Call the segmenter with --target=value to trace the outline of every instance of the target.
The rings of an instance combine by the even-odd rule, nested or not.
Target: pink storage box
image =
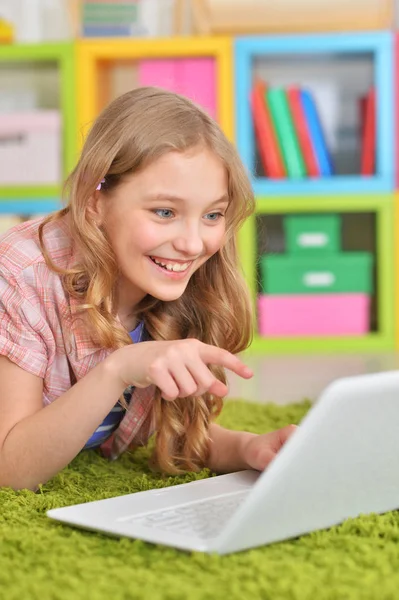
[[[191,99],[204,108],[213,118],[217,119],[216,94],[216,67],[214,58],[200,57],[192,58],[164,59],[142,60],[139,64],[139,82],[141,86],[158,86],[183,95]]]
[[[61,117],[59,111],[53,110],[39,110],[30,112],[16,112],[0,114],[0,185],[26,185],[59,184],[62,176],[61,164],[62,160],[61,147]]]
[[[301,295],[259,295],[258,300],[258,311],[259,333],[263,336],[271,337],[282,336],[336,336],[365,335],[369,329],[369,317],[370,297],[366,294],[358,293],[352,294],[323,294]]]

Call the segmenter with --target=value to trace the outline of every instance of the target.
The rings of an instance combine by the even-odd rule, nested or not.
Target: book
[[[363,124],[362,131],[361,158],[361,174],[364,176],[369,176],[374,175],[375,171],[376,153],[376,95],[374,85],[370,89],[363,106],[364,116],[362,123]]]
[[[325,138],[316,105],[313,96],[308,90],[302,89],[301,92],[301,101],[305,116],[308,126],[313,149],[321,176],[329,176],[333,175],[333,166],[331,157],[326,144]]]
[[[283,160],[277,139],[275,130],[268,107],[265,101],[266,84],[261,81],[256,81],[251,92],[251,105],[255,136],[263,168],[266,176],[276,179],[286,178],[286,173]]]
[[[307,175],[310,177],[320,177],[320,172],[316,158],[307,122],[302,103],[300,90],[297,86],[292,86],[287,89],[287,95],[288,101],[300,147],[305,163]]]
[[[266,91],[266,100],[268,104],[276,130],[278,140],[283,157],[288,176],[291,178],[304,178],[306,175],[306,168],[299,144],[288,102],[286,91],[282,88],[271,88]]]

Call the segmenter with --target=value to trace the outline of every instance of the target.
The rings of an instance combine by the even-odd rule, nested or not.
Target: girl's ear
[[[101,226],[104,216],[104,200],[103,196],[99,191],[95,191],[93,195],[88,199],[87,206],[87,214],[90,220],[94,221],[97,226]]]

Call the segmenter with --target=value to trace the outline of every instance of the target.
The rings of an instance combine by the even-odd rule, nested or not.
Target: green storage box
[[[262,291],[268,294],[293,294],[326,293],[372,293],[372,278],[373,254],[365,252],[348,252],[325,256],[312,256],[265,255],[261,257],[261,269]]]
[[[283,220],[286,243],[286,252],[289,254],[314,255],[336,253],[340,251],[341,247],[340,241],[341,233],[341,220],[339,216],[334,214],[328,215],[323,215],[305,214],[303,215],[287,215]]]

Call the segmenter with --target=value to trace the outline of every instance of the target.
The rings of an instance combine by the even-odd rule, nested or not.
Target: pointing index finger
[[[253,375],[252,370],[248,367],[236,356],[224,349],[215,346],[204,344],[203,348],[201,351],[201,358],[208,364],[214,364],[222,366],[237,374],[239,376],[249,380]]]

